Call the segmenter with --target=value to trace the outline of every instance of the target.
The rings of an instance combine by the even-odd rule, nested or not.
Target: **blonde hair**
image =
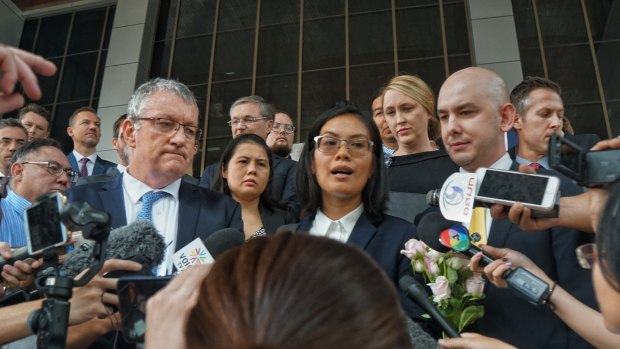
[[[431,116],[435,116],[435,102],[433,93],[429,86],[421,79],[419,77],[411,75],[399,75],[401,76],[396,76],[391,79],[383,90],[383,95],[390,90],[395,90],[413,99],[425,109]]]

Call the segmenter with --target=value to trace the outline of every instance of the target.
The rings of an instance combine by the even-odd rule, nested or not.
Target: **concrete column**
[[[523,79],[523,74],[521,64],[514,17],[510,0],[468,0],[467,4],[470,16],[474,58],[473,65],[487,68],[496,72],[505,79],[508,89],[511,89]]]
[[[112,148],[112,125],[117,118],[126,112],[128,102],[135,88],[148,79],[156,29],[159,0],[119,0],[117,4],[105,68],[98,108],[98,114],[102,120],[102,136],[98,148],[98,155],[110,161],[118,161],[118,156]]]
[[[0,43],[16,47],[18,48],[25,20],[19,9],[9,0],[0,0]]]

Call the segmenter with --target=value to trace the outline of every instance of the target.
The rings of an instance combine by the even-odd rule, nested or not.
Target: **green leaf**
[[[460,315],[458,327],[460,333],[467,325],[472,324],[477,320],[481,318],[484,314],[484,307],[480,305],[472,305],[465,308]]]
[[[446,270],[446,277],[448,280],[451,287],[457,282],[458,278],[458,274],[454,269],[447,267]]]

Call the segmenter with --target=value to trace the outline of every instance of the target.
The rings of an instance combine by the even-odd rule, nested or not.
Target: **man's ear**
[[[507,132],[512,128],[515,119],[516,111],[515,106],[510,103],[504,103],[500,108],[500,128],[503,132]]]
[[[136,145],[135,135],[136,133],[135,123],[133,120],[125,119],[121,125],[120,127],[121,127],[120,133],[122,134],[125,141],[128,146],[135,149]]]
[[[520,114],[515,114],[515,118],[514,120],[513,127],[517,130],[521,130],[522,128],[522,118]]]
[[[66,130],[68,135],[71,137],[73,137],[74,134],[73,133],[72,127],[68,126]],[[48,130],[48,134],[49,136],[49,132]]]
[[[23,172],[23,164],[18,162],[15,162],[10,168],[10,173],[7,175],[14,178],[12,179],[16,179],[18,176],[20,180]]]

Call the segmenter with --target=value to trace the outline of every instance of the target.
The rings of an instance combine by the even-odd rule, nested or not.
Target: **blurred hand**
[[[41,98],[41,93],[35,72],[48,77],[56,73],[56,66],[51,62],[37,55],[12,47],[0,44],[0,114],[5,113],[18,108],[24,104],[24,97],[20,94],[15,92],[16,83],[21,82],[23,88],[26,95],[33,100],[37,100]]]
[[[0,274],[5,283],[11,286],[15,286],[24,289],[30,289],[33,282],[35,270],[42,265],[42,259],[37,260],[30,259],[22,261],[15,261],[12,266],[8,264],[3,267]],[[6,260],[11,259],[13,256],[9,245],[5,242],[0,242],[0,256]]]
[[[151,349],[164,348],[176,348],[181,349],[186,348],[186,340],[184,335],[191,311],[196,306],[201,286],[211,267],[210,264],[193,266],[177,276],[165,287],[148,300],[147,305],[146,317],[147,329],[145,336],[145,348]],[[182,334],[180,335],[171,336],[170,333]],[[168,319],[175,319],[175,321],[165,321]]]
[[[102,274],[115,270],[139,271],[142,267],[140,263],[124,260],[112,259],[105,262],[101,271],[83,287],[74,288],[71,303],[69,325],[74,325],[82,323],[95,318],[106,318],[114,315],[106,305],[114,305],[118,306],[118,297],[116,294],[117,278],[105,278]],[[85,273],[85,271],[76,277],[78,278]]]
[[[460,338],[440,339],[438,342],[441,348],[446,349],[517,349],[511,345],[494,338],[487,337],[476,333],[462,333]]]

